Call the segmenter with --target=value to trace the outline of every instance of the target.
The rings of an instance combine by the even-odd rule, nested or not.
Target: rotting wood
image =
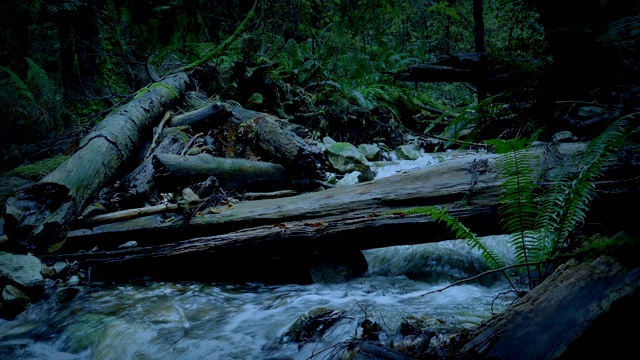
[[[152,161],[154,172],[154,182],[157,189],[162,192],[173,192],[177,189],[187,187],[193,183],[205,181],[210,177],[215,177],[220,188],[233,190],[240,192],[247,190],[275,190],[289,187],[290,183],[286,170],[282,165],[264,162],[241,159],[234,159],[215,157],[205,153],[193,156],[184,156],[165,154],[155,154]]]
[[[237,107],[232,107],[233,116],[230,120],[238,131],[239,140],[250,145],[253,151],[264,161],[271,161],[282,165],[298,178],[302,178],[314,180],[323,180],[326,171],[324,154],[317,146],[308,144],[299,136],[284,126],[283,121],[274,116]]]
[[[195,129],[200,129],[208,126],[217,125],[229,119],[233,115],[228,105],[221,103],[212,103],[204,107],[187,113],[174,116],[169,122],[169,126],[175,127],[187,125]]]
[[[68,224],[80,215],[86,206],[112,177],[123,163],[127,161],[139,141],[142,131],[160,118],[174,101],[185,92],[190,81],[186,74],[180,73],[169,77],[162,81],[163,86],[152,86],[149,91],[135,98],[108,115],[83,139],[75,153],[63,164],[40,181],[7,201],[6,207],[4,231],[8,237],[33,253],[40,253],[57,249],[63,244],[68,231]]]
[[[61,258],[80,260],[88,266],[97,266],[102,268],[139,266],[146,258],[161,262],[174,257],[185,259],[191,256],[241,257],[251,255],[276,257],[280,254],[335,249],[363,249],[447,240],[453,238],[446,226],[438,224],[428,217],[413,215],[380,215],[412,207],[434,205],[447,207],[452,215],[481,236],[501,233],[496,212],[502,182],[493,169],[494,154],[469,154],[425,169],[365,183],[295,196],[290,198],[259,200],[218,207],[216,212],[199,216],[180,214],[147,216],[123,222],[76,230],[69,235],[67,253],[54,255],[47,258],[50,262]],[[592,205],[587,227],[599,222],[613,225],[612,219],[619,222],[631,221],[628,214],[620,204],[639,197],[637,167],[634,172],[618,171],[616,176],[596,183],[599,198]],[[116,237],[119,241],[136,240],[140,247],[134,249],[89,253],[69,253],[83,248],[116,249],[118,244],[113,244]],[[584,144],[562,144],[548,159],[576,154],[584,150]]]

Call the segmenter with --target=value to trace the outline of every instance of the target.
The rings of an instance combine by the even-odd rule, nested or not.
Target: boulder
[[[362,144],[357,147],[357,148],[365,157],[368,161],[379,161],[381,160],[381,156],[382,150],[377,145],[371,144]]]
[[[44,290],[44,279],[41,273],[43,265],[38,258],[31,255],[27,255],[4,253],[0,253],[0,283],[4,283],[13,285],[31,296],[36,295],[40,295]]]
[[[396,148],[394,152],[395,152],[396,158],[399,160],[416,160],[420,158],[421,156],[420,152],[419,152],[417,147],[418,146],[409,144],[410,145],[402,145]]]
[[[362,153],[361,154],[354,145],[346,142],[338,142],[327,147],[326,154],[327,158],[334,169],[338,172],[342,174],[358,171],[362,174],[362,181],[374,180],[375,174],[371,168],[371,165]]]

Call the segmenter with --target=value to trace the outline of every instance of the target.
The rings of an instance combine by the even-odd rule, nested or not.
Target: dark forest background
[[[0,170],[6,170],[73,149],[73,143],[113,109],[132,98],[138,90],[179,69],[189,68],[203,96],[236,102],[247,108],[268,112],[314,130],[316,137],[331,136],[338,140],[360,142],[374,136],[379,126],[401,126],[415,132],[437,135],[450,134],[455,124],[479,124],[469,139],[538,135],[542,141],[558,130],[573,130],[576,135],[588,138],[606,126],[606,121],[581,122],[576,105],[595,104],[608,119],[638,110],[638,33],[640,29],[640,4],[632,0],[587,1],[423,0],[380,1],[366,0],[260,0],[256,1],[138,0],[44,0],[24,1],[4,0],[0,6]],[[400,81],[400,74],[409,67],[447,58],[454,61],[469,53],[487,54],[478,72],[497,72],[507,80],[498,86],[493,83]]]

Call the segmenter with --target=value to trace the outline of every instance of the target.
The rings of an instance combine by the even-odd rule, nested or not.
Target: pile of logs
[[[314,143],[304,139],[299,128],[273,116],[222,103],[210,103],[199,109],[173,116],[170,109],[189,89],[189,77],[177,73],[109,115],[84,139],[76,152],[61,166],[39,182],[7,201],[4,231],[13,247],[36,254],[46,263],[77,260],[95,276],[135,276],[157,272],[171,264],[171,272],[205,273],[237,271],[244,267],[268,266],[278,259],[286,259],[300,267],[311,266],[307,260],[317,253],[345,253],[378,247],[439,241],[453,238],[447,228],[428,217],[416,215],[382,215],[411,207],[434,205],[447,207],[451,213],[479,235],[502,233],[496,212],[502,181],[495,169],[495,154],[470,152],[432,167],[345,187],[321,187],[328,171],[322,150]],[[621,204],[638,198],[638,168],[614,159],[607,176],[597,184],[598,198],[592,207],[589,223],[613,225],[636,220]],[[531,150],[540,153],[540,167],[552,171],[563,159],[584,152],[585,143],[538,146]]]

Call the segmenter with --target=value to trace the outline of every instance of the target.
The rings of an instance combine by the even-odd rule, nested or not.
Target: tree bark
[[[150,91],[138,97],[107,116],[82,140],[78,149],[67,161],[40,181],[7,201],[4,230],[8,237],[35,253],[54,251],[64,243],[68,230],[68,224],[80,215],[84,208],[96,195],[132,153],[139,140],[141,130],[148,128],[152,122],[163,115],[167,107],[175,100],[175,96],[184,94],[189,80],[186,74],[182,73],[165,79],[162,83],[174,90],[173,92],[162,86],[152,87]]]
[[[230,109],[226,105],[218,103],[212,103],[212,104],[190,112],[173,117],[170,122],[170,126],[174,127],[188,125],[195,131],[203,126],[200,122],[206,122],[210,128],[211,122],[218,123],[224,122],[232,116]]]
[[[474,154],[446,161],[440,165],[414,172],[376,180],[369,182],[286,198],[251,201],[217,208],[215,213],[195,216],[176,213],[143,217],[122,222],[77,230],[69,234],[67,253],[50,255],[42,260],[53,262],[60,259],[79,260],[85,266],[92,266],[96,274],[132,274],[136,268],[149,274],[169,261],[173,264],[193,264],[195,257],[210,264],[210,259],[251,264],[249,259],[266,258],[278,258],[284,254],[346,251],[447,240],[454,238],[445,225],[437,223],[429,217],[417,215],[382,215],[413,207],[437,205],[448,208],[451,214],[480,236],[502,233],[496,212],[502,181],[493,167],[496,154]],[[593,203],[586,227],[595,227],[598,222],[613,227],[636,219],[621,205],[638,198],[637,183],[638,169],[624,171],[611,167],[607,181],[597,182],[598,200]],[[584,151],[584,144],[566,144],[551,152],[546,161]],[[139,248],[111,251],[120,243],[114,243],[115,238],[119,242],[137,240]],[[96,246],[108,251],[68,253],[82,249],[89,249]],[[556,171],[557,163],[548,162],[551,171]],[[543,153],[544,148],[536,148],[538,152]]]
[[[308,144],[299,136],[292,131],[283,126],[282,121],[271,115],[244,109],[240,107],[234,107],[231,121],[237,129],[240,140],[251,147],[254,152],[264,161],[271,161],[282,165],[291,173],[292,177],[299,179],[305,179],[324,180],[325,172],[325,160],[323,152],[316,146]]]
[[[174,192],[178,189],[187,187],[196,182],[206,181],[209,177],[215,177],[220,187],[226,190],[234,190],[239,193],[249,190],[265,191],[272,190],[280,190],[291,185],[284,167],[278,164],[240,159],[232,159],[216,157],[204,153],[193,156],[185,156],[166,154],[157,154],[153,156],[152,162],[154,170],[154,182],[157,189],[162,192]]]

